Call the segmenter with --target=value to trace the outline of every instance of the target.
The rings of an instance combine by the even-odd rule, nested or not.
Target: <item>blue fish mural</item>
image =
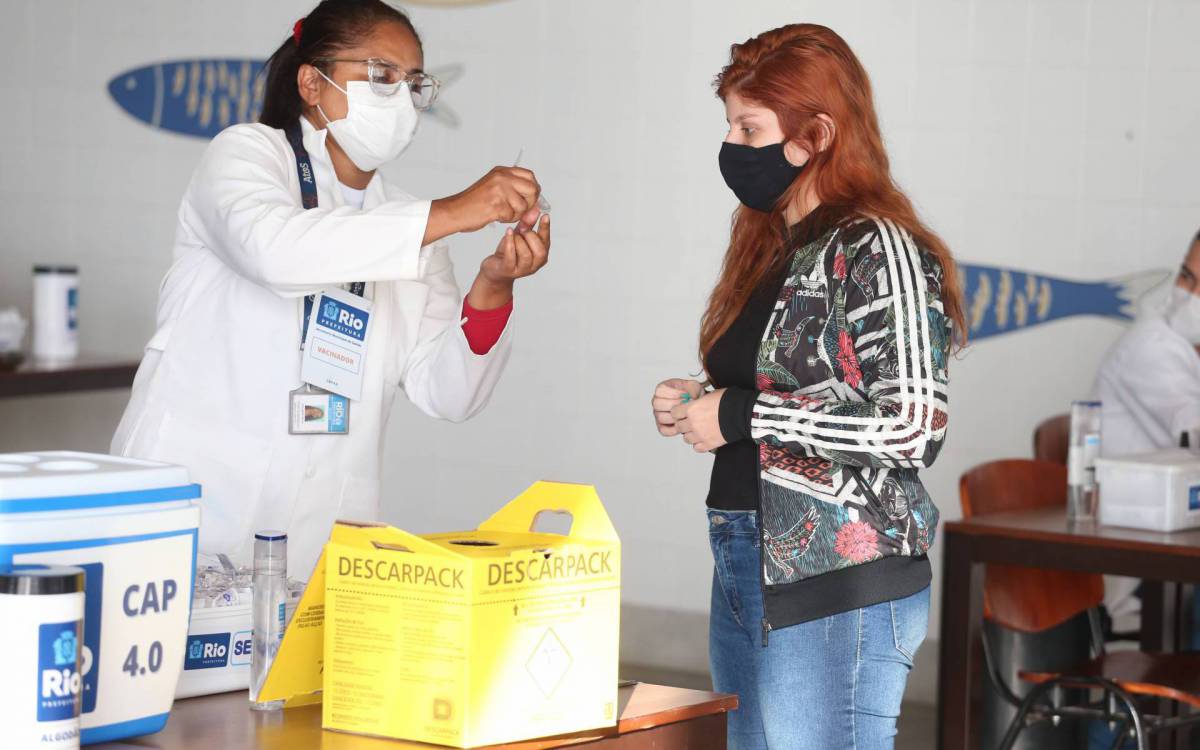
[[[194,59],[163,62],[122,72],[109,81],[108,90],[111,97],[121,108],[138,120],[154,128],[178,134],[209,139],[231,124],[256,121],[261,111],[266,77],[262,74],[267,61],[259,59]],[[427,114],[450,127],[458,127],[458,116],[440,100]],[[450,65],[430,73],[441,80],[444,89],[460,77],[463,69],[461,65]]]
[[[1127,321],[1133,319],[1137,301],[1149,291],[1171,277],[1171,271],[1153,270],[1114,280],[1094,282],[1080,282],[1009,269],[981,265],[959,264],[959,270],[963,280],[965,310],[972,340],[1023,330],[1036,325],[1075,316],[1098,316]]]
[[[191,136],[210,138],[232,124],[255,121],[261,111],[265,77],[261,75],[265,60],[200,59],[187,61],[166,62],[139,68],[119,74],[108,83],[108,90],[114,101],[135,118],[155,128]]]

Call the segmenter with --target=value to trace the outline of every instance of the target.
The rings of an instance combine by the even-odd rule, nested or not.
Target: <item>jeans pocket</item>
[[[927,635],[929,611],[930,587],[910,596],[889,602],[894,642],[895,648],[911,666],[918,650]]]
[[[729,537],[722,535],[712,535],[712,546],[714,562],[714,600],[712,605],[716,607],[715,589],[719,588],[721,596],[734,622],[741,626],[741,603],[733,567],[729,559],[728,550]]]

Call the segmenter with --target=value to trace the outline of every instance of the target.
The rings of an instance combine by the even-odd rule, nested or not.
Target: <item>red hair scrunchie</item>
[[[302,17],[294,24],[292,36],[295,43],[298,47],[301,43],[302,29],[304,20]]]

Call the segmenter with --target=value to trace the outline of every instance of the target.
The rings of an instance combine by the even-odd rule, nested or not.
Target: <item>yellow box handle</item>
[[[572,516],[572,525],[568,537],[606,541],[620,541],[618,536],[601,502],[595,487],[588,485],[540,481],[503,507],[489,519],[479,526],[479,531],[519,533],[530,533],[539,514],[546,511],[568,513]]]
[[[334,527],[330,541],[364,549],[380,550],[385,549],[404,553],[399,548],[404,548],[411,552],[442,557],[454,554],[442,547],[418,536],[389,525],[361,525],[339,521]]]

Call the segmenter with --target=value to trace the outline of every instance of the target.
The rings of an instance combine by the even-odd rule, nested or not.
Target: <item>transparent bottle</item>
[[[1101,401],[1076,401],[1072,403],[1068,463],[1068,490],[1067,517],[1069,521],[1086,521],[1096,519],[1098,499],[1095,465],[1101,446]]]
[[[252,624],[252,646],[250,684],[250,707],[254,710],[269,711],[283,708],[283,701],[259,702],[257,698],[281,643],[286,625],[287,535],[284,531],[267,530],[255,533],[253,575]]]

